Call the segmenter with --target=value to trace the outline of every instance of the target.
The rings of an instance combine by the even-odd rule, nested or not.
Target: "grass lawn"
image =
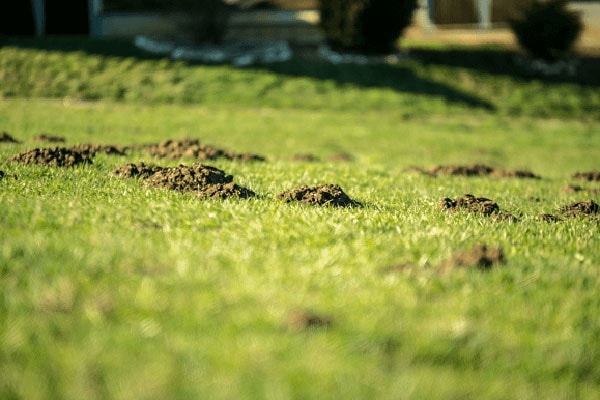
[[[0,333],[0,398],[5,399],[531,399],[596,398],[600,388],[600,253],[597,214],[547,223],[539,215],[575,202],[600,199],[600,183],[577,180],[572,174],[600,168],[600,96],[597,83],[532,79],[503,68],[509,64],[501,50],[458,49],[470,55],[480,50],[491,57],[461,65],[442,57],[444,51],[415,47],[414,54],[428,53],[393,66],[335,66],[297,61],[242,69],[152,59],[121,42],[10,39],[0,51],[0,129],[22,143],[0,142]],[[137,148],[122,155],[95,154],[91,164],[65,168],[9,162],[10,156],[38,147],[72,146],[83,143],[129,146],[191,137],[218,148],[264,155],[266,162],[204,161],[232,175],[235,182],[258,194],[251,199],[200,200],[193,194],[149,187],[140,179],[118,178],[110,173],[128,162],[165,166],[192,165],[194,159],[158,159]],[[344,208],[286,203],[275,197],[303,183],[310,186],[334,182],[363,207]],[[429,175],[409,168],[473,163],[534,172],[540,179]],[[477,212],[440,210],[439,200],[469,194],[491,199],[519,220],[497,220]],[[505,261],[487,270],[470,267],[437,268],[449,258],[480,243],[503,250]],[[66,143],[45,143],[33,140],[42,133],[65,137]],[[296,154],[312,154],[318,161],[294,161]],[[337,153],[352,156],[347,161],[332,160]],[[573,183],[581,190],[564,190]]]

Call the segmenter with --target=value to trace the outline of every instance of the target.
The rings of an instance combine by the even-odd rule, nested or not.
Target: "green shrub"
[[[327,42],[334,49],[379,54],[391,52],[395,49],[397,41],[406,27],[411,23],[412,14],[416,6],[416,0],[321,0],[320,7],[321,26],[324,31]]]
[[[229,16],[233,7],[221,0],[105,0],[104,5],[104,10],[110,12],[138,12],[142,11],[157,12],[176,14],[182,14],[178,27],[181,35],[197,43],[218,43],[224,38],[228,25]]]
[[[571,50],[583,27],[580,16],[577,12],[570,11],[566,8],[568,0],[554,0],[544,1],[536,0],[526,9],[522,19],[511,21],[511,27],[521,47],[532,56],[550,61],[561,58]]]

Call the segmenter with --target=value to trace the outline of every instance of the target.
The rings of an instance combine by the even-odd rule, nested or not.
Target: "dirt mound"
[[[331,161],[347,162],[355,160],[354,159],[354,158],[351,154],[344,152],[337,152],[339,153],[334,153],[330,155],[328,159]]]
[[[498,169],[482,164],[472,164],[468,165],[457,165],[435,166],[425,169],[418,167],[410,167],[405,170],[409,172],[418,172],[432,176],[447,175],[470,176],[488,176],[498,178],[505,178],[509,177],[522,178],[540,179],[540,177],[529,171],[519,170],[512,170]]]
[[[333,326],[333,320],[331,317],[319,314],[309,311],[295,311],[289,314],[288,321],[288,326],[293,330],[298,331],[302,331],[314,329],[319,328],[328,328]]]
[[[240,154],[225,150],[216,148],[206,144],[202,144],[196,139],[182,139],[178,140],[167,140],[157,144],[151,144],[140,147],[153,157],[176,160],[182,158],[188,158],[200,161],[215,160],[219,158],[223,158],[234,161],[265,161],[265,157],[259,155],[248,153],[240,153]]]
[[[577,218],[594,216],[598,216],[599,207],[597,203],[590,199],[580,202],[573,203],[558,208],[555,214],[545,213],[540,215],[538,219],[548,222],[557,222],[566,220],[570,218]]]
[[[17,162],[23,164],[33,164],[53,166],[66,167],[74,166],[80,164],[92,164],[92,160],[87,155],[75,150],[67,148],[55,147],[57,148],[38,148],[26,151],[10,157],[7,161]]]
[[[446,269],[456,267],[476,267],[480,269],[490,269],[493,265],[505,262],[504,261],[504,256],[502,248],[490,248],[485,245],[476,245],[471,250],[464,252],[458,252],[448,259],[443,262],[442,263],[439,268]]]
[[[357,202],[346,195],[339,185],[335,184],[324,184],[313,187],[309,187],[305,185],[301,185],[289,191],[282,192],[276,196],[276,200],[282,200],[288,202],[294,201],[305,204],[344,207],[361,206],[361,203]]]
[[[595,194],[600,193],[600,189],[596,188],[586,188],[579,185],[570,184],[561,191],[568,193],[587,192],[591,194]]]
[[[443,261],[438,265],[424,269],[409,263],[403,263],[387,267],[382,269],[382,273],[398,273],[413,274],[419,272],[431,271],[435,273],[440,273],[452,268],[467,267],[475,267],[482,270],[490,269],[492,266],[505,262],[503,249],[499,248],[491,248],[486,245],[480,244],[467,251],[463,252],[458,252],[454,254],[449,258]]]
[[[319,157],[313,154],[309,153],[302,153],[300,154],[295,154],[292,156],[292,160],[294,161],[307,162],[316,162],[320,161]]]
[[[156,166],[148,166],[143,163],[135,164],[129,163],[117,168],[117,169],[112,172],[112,175],[125,178],[133,178],[138,177],[142,179],[146,179],[155,173],[162,170],[164,167]]]
[[[593,171],[581,172],[577,172],[572,175],[572,178],[590,181],[600,181],[600,171],[598,170],[591,170]]]
[[[509,213],[501,211],[497,203],[490,199],[482,197],[476,197],[470,194],[466,194],[454,200],[450,198],[443,198],[439,204],[439,208],[443,210],[449,210],[456,211],[463,209],[472,212],[481,213],[486,216],[492,216],[496,220],[504,220],[517,221],[516,217]]]
[[[81,153],[89,157],[92,157],[96,155],[96,153],[105,153],[109,155],[125,155],[126,149],[122,147],[111,145],[89,144],[81,144],[70,147],[70,149]]]
[[[136,164],[129,163],[122,166],[113,171],[111,175],[128,178],[139,177],[149,186],[157,188],[164,188],[179,191],[185,193],[197,193],[200,198],[204,198],[223,199],[231,197],[247,198],[255,196],[254,192],[246,188],[239,186],[233,182],[233,177],[227,174],[223,171],[213,167],[197,163],[190,166],[181,165],[174,167],[146,166],[144,163]]]
[[[560,207],[557,211],[566,218],[579,217],[594,215],[598,214],[599,207],[597,203],[590,199],[581,202],[577,202],[567,205]]]
[[[61,142],[61,143],[66,141],[66,139],[65,138],[60,136],[50,135],[46,133],[43,133],[39,135],[34,137],[33,140],[35,141],[48,142],[52,142],[56,143]]]
[[[6,132],[0,132],[0,143],[22,143],[11,136]]]

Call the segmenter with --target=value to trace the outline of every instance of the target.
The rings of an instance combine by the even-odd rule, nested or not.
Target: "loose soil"
[[[81,164],[92,164],[92,161],[87,154],[69,148],[57,147],[55,148],[37,148],[20,153],[9,157],[8,161],[21,163],[22,164],[32,164],[62,167],[69,167]]]
[[[181,165],[174,167],[147,166],[142,163],[138,164],[126,164],[113,171],[111,175],[123,177],[138,177],[142,179],[146,185],[157,188],[163,188],[178,191],[184,193],[195,193],[201,198],[223,199],[231,197],[248,198],[255,196],[253,191],[235,184],[231,175],[228,175],[223,171],[216,168],[198,163],[189,166]]]
[[[292,156],[292,160],[294,161],[307,162],[316,162],[320,161],[319,157],[313,154],[309,153],[304,153],[302,154],[295,154]]]
[[[500,169],[496,169],[490,166],[482,164],[471,164],[469,165],[448,165],[444,166],[440,165],[435,166],[425,169],[418,167],[409,167],[407,171],[413,171],[422,173],[431,176],[448,175],[471,176],[487,176],[497,178],[508,178],[510,177],[521,178],[540,179],[540,177],[532,172],[523,170]]]
[[[502,248],[490,248],[485,245],[476,245],[471,250],[464,252],[458,252],[448,259],[443,262],[442,263],[439,268],[446,269],[456,267],[476,267],[483,270],[489,269],[494,265],[504,262],[504,256]]]
[[[450,198],[443,198],[439,204],[439,208],[443,210],[448,210],[457,211],[463,209],[471,212],[480,213],[486,216],[490,216],[495,220],[505,220],[515,222],[519,220],[510,213],[501,211],[497,203],[490,199],[482,197],[476,197],[470,194],[466,194],[454,200]]]
[[[333,319],[328,316],[322,315],[309,311],[294,311],[289,315],[288,320],[288,325],[292,330],[299,331],[304,331],[313,329],[318,328],[328,328],[333,326]]]
[[[0,132],[0,143],[22,143],[11,136],[6,132]]]
[[[67,141],[64,137],[52,135],[45,133],[43,133],[33,138],[34,141],[48,142],[61,143]]]
[[[125,178],[139,178],[143,180],[148,178],[155,173],[163,169],[163,167],[157,166],[149,166],[143,163],[136,164],[129,163],[117,168],[117,169],[112,172],[112,175]]]
[[[266,161],[265,157],[260,155],[249,153],[236,153],[211,146],[206,144],[202,144],[196,139],[181,139],[179,140],[167,140],[157,144],[149,144],[140,146],[141,149],[154,157],[175,160],[183,158],[187,158],[200,161],[213,160],[221,158],[234,161]]]
[[[581,217],[589,216],[598,214],[599,207],[597,203],[591,199],[580,202],[577,202],[567,205],[561,207],[556,211],[561,215],[566,218]]]
[[[594,201],[590,199],[580,202],[575,202],[558,208],[554,214],[546,213],[540,215],[538,219],[548,222],[557,222],[564,221],[571,218],[580,218],[597,216],[599,211],[599,205]]]
[[[104,153],[110,155],[125,155],[127,148],[118,146],[111,145],[91,144],[81,144],[70,147],[71,150],[77,151],[89,157],[92,157],[96,155],[96,153]]]
[[[573,177],[571,178],[578,179],[589,181],[600,181],[600,171],[598,170],[591,170],[593,171],[581,172],[577,172],[571,176]]]
[[[586,192],[590,194],[595,194],[600,193],[600,189],[596,188],[586,188],[579,185],[570,184],[562,190],[563,192],[570,193]]]
[[[289,191],[282,192],[276,196],[276,200],[282,200],[286,202],[298,202],[303,204],[329,206],[342,207],[350,207],[361,206],[361,203],[357,202],[346,195],[339,185],[335,184],[324,184],[313,187],[309,187],[305,185],[301,185]]]
[[[427,268],[427,270],[435,272],[443,272],[453,268],[474,267],[483,270],[487,270],[498,264],[504,263],[504,252],[502,248],[491,248],[486,245],[479,244],[467,251],[456,253],[433,268]],[[409,263],[403,263],[387,267],[382,270],[383,273],[396,273],[400,272],[408,274],[412,274],[418,271],[424,272],[425,270]]]
[[[354,158],[351,154],[343,152],[337,152],[339,153],[334,153],[329,156],[329,160],[332,161],[348,162],[354,160]]]

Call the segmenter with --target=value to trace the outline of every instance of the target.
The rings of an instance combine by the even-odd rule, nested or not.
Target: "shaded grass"
[[[542,81],[520,76],[512,63],[512,54],[500,50],[492,54],[471,50],[460,53],[415,49],[414,55],[397,65],[372,65],[368,66],[334,65],[297,61],[240,69],[224,66],[204,66],[153,57],[141,53],[127,41],[89,40],[85,41],[62,38],[51,38],[43,40],[10,39],[0,51],[0,75],[4,81],[0,92],[5,97],[34,96],[97,100],[103,99],[129,102],[193,104],[232,104],[292,109],[323,109],[357,111],[372,108],[389,111],[400,110],[404,115],[445,114],[467,109],[477,113],[493,112],[508,116],[522,115],[597,120],[600,101],[594,81]],[[455,60],[468,60],[463,65]],[[478,66],[472,60],[481,60]]]

